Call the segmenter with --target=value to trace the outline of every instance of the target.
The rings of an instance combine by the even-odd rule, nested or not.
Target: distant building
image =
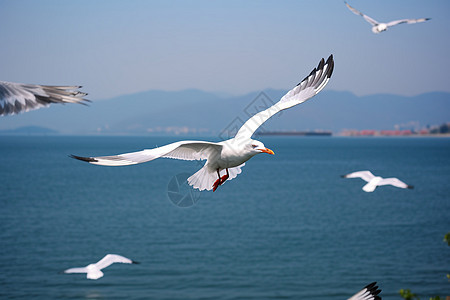
[[[412,131],[410,130],[381,130],[379,134],[382,136],[407,136],[412,134]]]

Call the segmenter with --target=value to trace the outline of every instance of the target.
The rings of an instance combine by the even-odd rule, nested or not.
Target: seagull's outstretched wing
[[[411,189],[414,187],[403,182],[396,178],[384,178],[377,184],[380,185],[392,185],[399,188],[407,188]]]
[[[381,300],[381,297],[377,295],[382,291],[376,286],[376,282],[373,282],[365,287],[360,291],[350,298],[347,300]]]
[[[355,172],[345,175],[344,175],[341,177],[348,178],[360,178],[366,181],[367,182],[371,181],[375,176],[369,171],[357,171],[359,172]]]
[[[418,19],[407,19],[397,20],[386,23],[387,27],[391,27],[396,25],[404,23],[411,24],[423,22],[430,20],[432,18],[422,18]]]
[[[113,254],[107,254],[107,255],[95,264],[97,268],[101,270],[102,269],[107,267],[114,263],[125,263],[130,264],[137,263],[125,257],[119,255]]]
[[[89,102],[89,100],[82,98],[88,94],[77,91],[82,86],[50,86],[14,83],[0,81],[0,116],[15,114],[47,106],[53,103],[76,103],[85,104],[85,102]]]
[[[184,160],[203,160],[207,159],[212,155],[221,153],[222,145],[215,143],[200,141],[180,141],[157,148],[144,150],[136,152],[121,154],[112,156],[92,157],[84,157],[71,155],[73,158],[94,164],[108,166],[121,166],[137,164],[153,160],[157,158],[170,158]]]
[[[364,19],[372,25],[374,26],[379,24],[379,22],[364,14],[352,7],[346,2],[345,3],[346,5],[354,14],[362,16]]]
[[[64,273],[70,274],[73,273],[87,273],[88,271],[86,267],[81,267],[79,268],[71,268],[64,271]]]
[[[330,55],[326,62],[322,59],[317,68],[313,69],[311,73],[296,86],[285,95],[275,104],[267,109],[256,114],[244,123],[237,133],[235,137],[236,140],[245,139],[250,139],[254,132],[266,121],[274,115],[279,112],[304,102],[319,93],[327,84],[332,74],[334,67],[333,55]]]

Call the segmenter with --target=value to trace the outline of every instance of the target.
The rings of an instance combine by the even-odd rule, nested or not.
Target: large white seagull
[[[262,142],[251,139],[254,132],[266,121],[274,115],[279,112],[304,102],[319,93],[327,84],[332,74],[334,66],[333,56],[330,55],[325,63],[323,57],[318,66],[296,86],[285,95],[275,104],[267,109],[256,114],[244,123],[237,133],[235,137],[218,143],[202,141],[181,141],[156,148],[111,156],[91,157],[84,157],[72,155],[71,157],[97,165],[112,166],[120,166],[131,165],[150,161],[159,158],[171,158],[183,160],[206,160],[205,165],[197,172],[188,178],[188,184],[200,190],[215,190],[227,180],[231,180],[241,173],[241,169],[247,160],[260,153],[275,154],[272,150],[266,148]]]

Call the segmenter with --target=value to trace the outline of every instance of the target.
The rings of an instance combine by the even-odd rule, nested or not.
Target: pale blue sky
[[[0,28],[2,40],[0,51],[0,80],[30,83],[53,84],[82,84],[92,101],[150,89],[177,90],[192,88],[208,91],[242,94],[267,88],[289,89],[305,76],[318,63],[319,59],[334,53],[336,65],[335,73],[327,88],[335,90],[347,90],[359,95],[382,93],[413,95],[431,91],[450,91],[448,72],[450,68],[450,0],[424,1],[409,0],[349,1],[351,5],[379,21],[387,21],[404,18],[432,17],[431,21],[419,24],[400,25],[378,35],[372,34],[369,24],[349,11],[342,0],[277,1],[121,1],[0,0]]]

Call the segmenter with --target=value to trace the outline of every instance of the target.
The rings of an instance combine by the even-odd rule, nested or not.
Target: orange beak
[[[265,148],[264,149],[260,149],[261,152],[267,153],[273,155],[274,155],[274,153],[271,149]]]

